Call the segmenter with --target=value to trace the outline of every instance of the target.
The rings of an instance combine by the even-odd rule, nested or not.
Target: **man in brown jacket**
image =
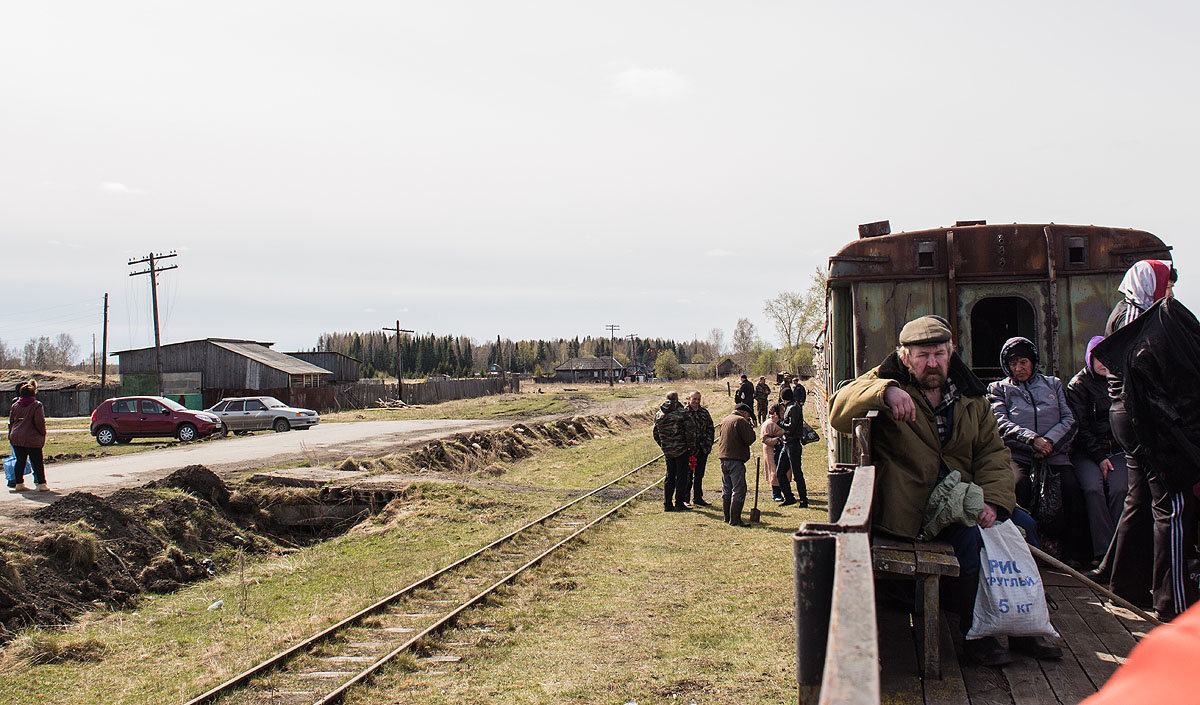
[[[1010,518],[1026,532],[1029,542],[1036,545],[1036,524],[1016,503],[1011,457],[1001,438],[982,383],[954,351],[949,324],[939,316],[925,316],[906,323],[899,336],[900,347],[876,367],[839,389],[830,400],[830,424],[841,433],[852,433],[852,420],[873,409],[881,412],[871,427],[872,453],[877,471],[872,517],[875,528],[910,540],[918,536],[931,490],[952,470],[960,471],[962,481],[981,486],[986,504],[976,527],[955,523],[937,535],[953,546],[961,572],[954,588],[962,633],[970,629],[979,577],[982,538],[979,529]],[[1001,665],[1011,661],[1010,654],[994,637],[965,641],[967,655],[983,665]],[[1039,658],[1061,658],[1061,650],[1041,637],[1009,637],[1009,647]]]
[[[750,448],[756,438],[754,429],[750,421],[752,410],[748,403],[739,403],[731,414],[721,421],[718,450],[722,473],[722,499],[725,522],[733,526],[746,527],[751,525],[742,522],[741,517],[746,495],[746,463],[750,457]]]

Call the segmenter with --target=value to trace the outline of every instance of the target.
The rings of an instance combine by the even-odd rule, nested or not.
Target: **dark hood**
[[[965,396],[983,396],[986,391],[986,387],[983,383],[963,362],[957,352],[951,354],[949,369],[949,376],[961,394]],[[892,352],[879,367],[879,378],[892,380],[905,384],[917,385],[915,380],[908,369],[899,361],[899,352]]]
[[[1038,349],[1034,343],[1027,338],[1018,336],[1008,339],[1002,347],[1000,354],[1000,365],[1005,375],[1011,378],[1012,374],[1007,363],[1007,359],[1013,356],[1013,352],[1018,348],[1025,346],[1027,350],[1020,350],[1022,358],[1028,352],[1033,363],[1033,370],[1035,374],[1038,370],[1040,361]]]
[[[676,400],[665,400],[660,406],[660,409],[665,415],[681,407],[682,403]]]

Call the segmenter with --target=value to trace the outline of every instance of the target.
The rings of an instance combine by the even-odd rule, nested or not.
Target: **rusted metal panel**
[[[929,314],[945,315],[947,308],[945,281],[927,278],[919,280],[885,281],[861,281],[853,283],[854,297],[853,319],[855,342],[855,377],[879,364],[895,349],[900,329],[906,321],[918,316]]]

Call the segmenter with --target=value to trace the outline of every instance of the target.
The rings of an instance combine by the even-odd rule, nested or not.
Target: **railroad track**
[[[402,655],[427,646],[430,637],[455,621],[460,614],[485,601],[489,596],[564,547],[585,532],[662,483],[661,477],[614,504],[605,504],[606,493],[664,457],[661,455],[537,518],[510,533],[436,571],[327,628],[308,637],[191,700],[184,705],[271,703],[275,705],[323,705],[339,701],[346,693],[370,680],[378,671]],[[462,658],[453,652],[471,644],[450,642],[434,645],[435,653],[425,657],[432,662],[455,662]]]

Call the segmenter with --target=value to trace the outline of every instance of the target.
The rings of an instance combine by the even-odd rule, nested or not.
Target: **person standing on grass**
[[[741,518],[746,496],[746,462],[750,457],[750,449],[755,440],[755,432],[750,420],[752,412],[748,403],[739,403],[731,414],[721,421],[720,438],[718,452],[722,470],[722,500],[725,523],[739,527],[748,527],[749,523],[743,523]]]
[[[684,407],[679,401],[677,392],[673,391],[667,394],[666,399],[657,411],[653,428],[653,438],[663,451],[666,464],[666,477],[664,485],[664,511],[684,511],[691,508],[686,504],[690,487],[689,459],[694,456],[696,445],[694,427],[688,421]]]
[[[762,453],[766,476],[769,480],[772,487],[773,500],[783,502],[783,497],[780,485],[780,479],[777,475],[777,459],[779,447],[782,442],[783,431],[778,423],[781,407],[778,403],[770,408],[768,417],[763,423],[760,430],[760,435],[762,442]],[[790,476],[787,476],[785,471],[784,484],[790,483]]]
[[[695,460],[694,467],[690,467],[693,491],[693,504],[701,506],[712,506],[703,499],[703,481],[707,460],[715,440],[715,428],[713,420],[708,410],[701,405],[701,393],[697,390],[691,392],[688,397],[688,403],[685,411],[687,420],[692,426],[696,441],[694,456]]]
[[[760,377],[755,387],[754,395],[757,406],[757,420],[764,423],[768,417],[768,408],[770,392],[770,388],[766,381],[765,375]]]
[[[740,382],[739,387],[734,396],[734,401],[735,405],[744,403],[751,408],[751,419],[755,418],[753,410],[755,387],[748,379],[746,374],[740,375]]]
[[[784,432],[783,453],[787,458],[787,467],[795,480],[797,492],[795,503],[801,508],[806,508],[808,504],[805,479],[802,471],[803,435],[805,426],[803,414],[803,408],[806,398],[806,390],[798,379],[790,391],[791,400],[782,413],[779,423]],[[785,493],[785,504],[790,504],[787,500],[790,496],[790,487]],[[785,480],[780,478],[781,487]]]
[[[35,397],[37,385],[33,379],[19,387],[18,398],[12,405],[10,411],[8,437],[13,449],[16,463],[16,481],[9,484],[10,491],[19,492],[27,489],[23,481],[23,474],[27,463],[32,464],[35,484],[38,491],[48,491],[44,471],[43,450],[46,440],[46,429],[43,405]]]

